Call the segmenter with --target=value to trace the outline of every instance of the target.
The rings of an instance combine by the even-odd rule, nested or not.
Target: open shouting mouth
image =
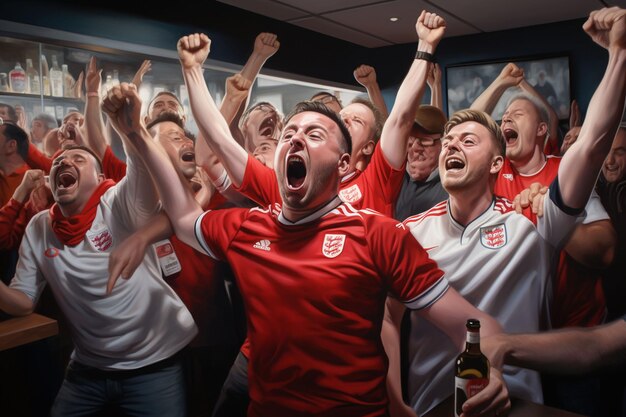
[[[69,169],[62,171],[57,174],[55,184],[57,192],[64,193],[71,191],[77,187],[78,179],[76,173]]]
[[[287,160],[287,184],[289,189],[294,191],[298,190],[302,187],[306,177],[307,171],[306,166],[303,159],[299,156],[295,155],[290,155]]]
[[[503,134],[506,141],[506,144],[509,145],[515,143],[518,138],[518,132],[511,128],[506,128],[503,130]]]
[[[457,157],[450,157],[446,159],[445,165],[446,171],[453,171],[453,172],[462,170],[465,166],[465,162],[459,158]]]

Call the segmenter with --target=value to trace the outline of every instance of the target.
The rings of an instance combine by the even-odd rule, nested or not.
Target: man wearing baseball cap
[[[408,149],[406,170],[401,190],[398,196],[394,213],[396,219],[402,221],[408,217],[428,210],[436,204],[446,199],[448,195],[441,185],[438,169],[438,157],[441,150],[441,139],[447,119],[443,112],[437,107],[429,105],[421,105],[418,109],[415,116],[415,122],[408,141]]]

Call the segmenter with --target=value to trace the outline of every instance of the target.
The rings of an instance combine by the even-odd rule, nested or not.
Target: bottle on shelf
[[[119,71],[116,69],[114,69],[113,72],[112,81],[112,85],[118,85],[120,84],[119,75]]]
[[[50,68],[49,73],[51,89],[52,96],[59,97],[63,97],[63,86],[64,82],[63,73],[60,67],[59,67],[56,55],[52,55],[52,68]]]
[[[41,70],[42,74],[41,84],[43,88],[43,94],[50,97],[51,93],[50,83],[49,70],[48,63],[45,55],[41,54]]]
[[[28,58],[30,59],[26,59],[26,71],[28,92],[31,94],[37,94],[37,95],[41,93],[39,73],[37,71],[33,66],[32,59]]]
[[[19,62],[17,62],[13,70],[9,71],[9,80],[10,90],[15,93],[27,93],[27,82],[26,73]]]
[[[464,351],[460,353],[456,360],[455,371],[455,404],[454,409],[456,417],[460,415],[462,411],[462,406],[468,398],[472,397],[486,387],[489,381],[489,377],[490,365],[488,360],[482,353],[480,349],[480,322],[476,319],[468,319],[466,325],[467,332],[466,337],[466,346]]]
[[[74,97],[73,87],[76,81],[69,71],[67,63],[62,65],[63,81],[64,81],[63,85],[64,97]]]
[[[10,91],[8,81],[8,77],[7,73],[3,73],[5,72],[1,73],[0,74],[0,92],[8,92]]]

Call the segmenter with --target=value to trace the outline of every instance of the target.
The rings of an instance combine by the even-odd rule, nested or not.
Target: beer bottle
[[[467,332],[465,350],[457,357],[455,369],[455,417],[458,417],[462,411],[462,407],[466,400],[482,390],[488,385],[490,365],[488,360],[482,353],[480,349],[480,322],[476,319],[468,319],[466,325]]]

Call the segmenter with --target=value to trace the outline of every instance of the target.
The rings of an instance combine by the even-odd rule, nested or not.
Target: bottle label
[[[466,341],[469,343],[476,344],[480,343],[480,335],[478,332],[474,332],[468,331],[466,334]]]
[[[10,82],[12,90],[17,93],[22,93],[26,92],[26,88],[27,84],[25,73],[17,71],[11,71],[9,75],[10,77]]]
[[[38,76],[34,76],[36,77],[30,77],[28,78],[29,84],[29,92],[32,94],[40,94],[40,81]]]
[[[483,378],[481,373],[474,369],[468,369],[464,371],[467,375],[474,373],[478,377],[470,379],[455,377],[455,417],[459,417],[462,411],[462,406],[465,402],[465,401],[478,393],[488,385],[488,378]]]
[[[63,76],[60,70],[50,70],[50,81],[52,96],[59,97],[63,97]]]

